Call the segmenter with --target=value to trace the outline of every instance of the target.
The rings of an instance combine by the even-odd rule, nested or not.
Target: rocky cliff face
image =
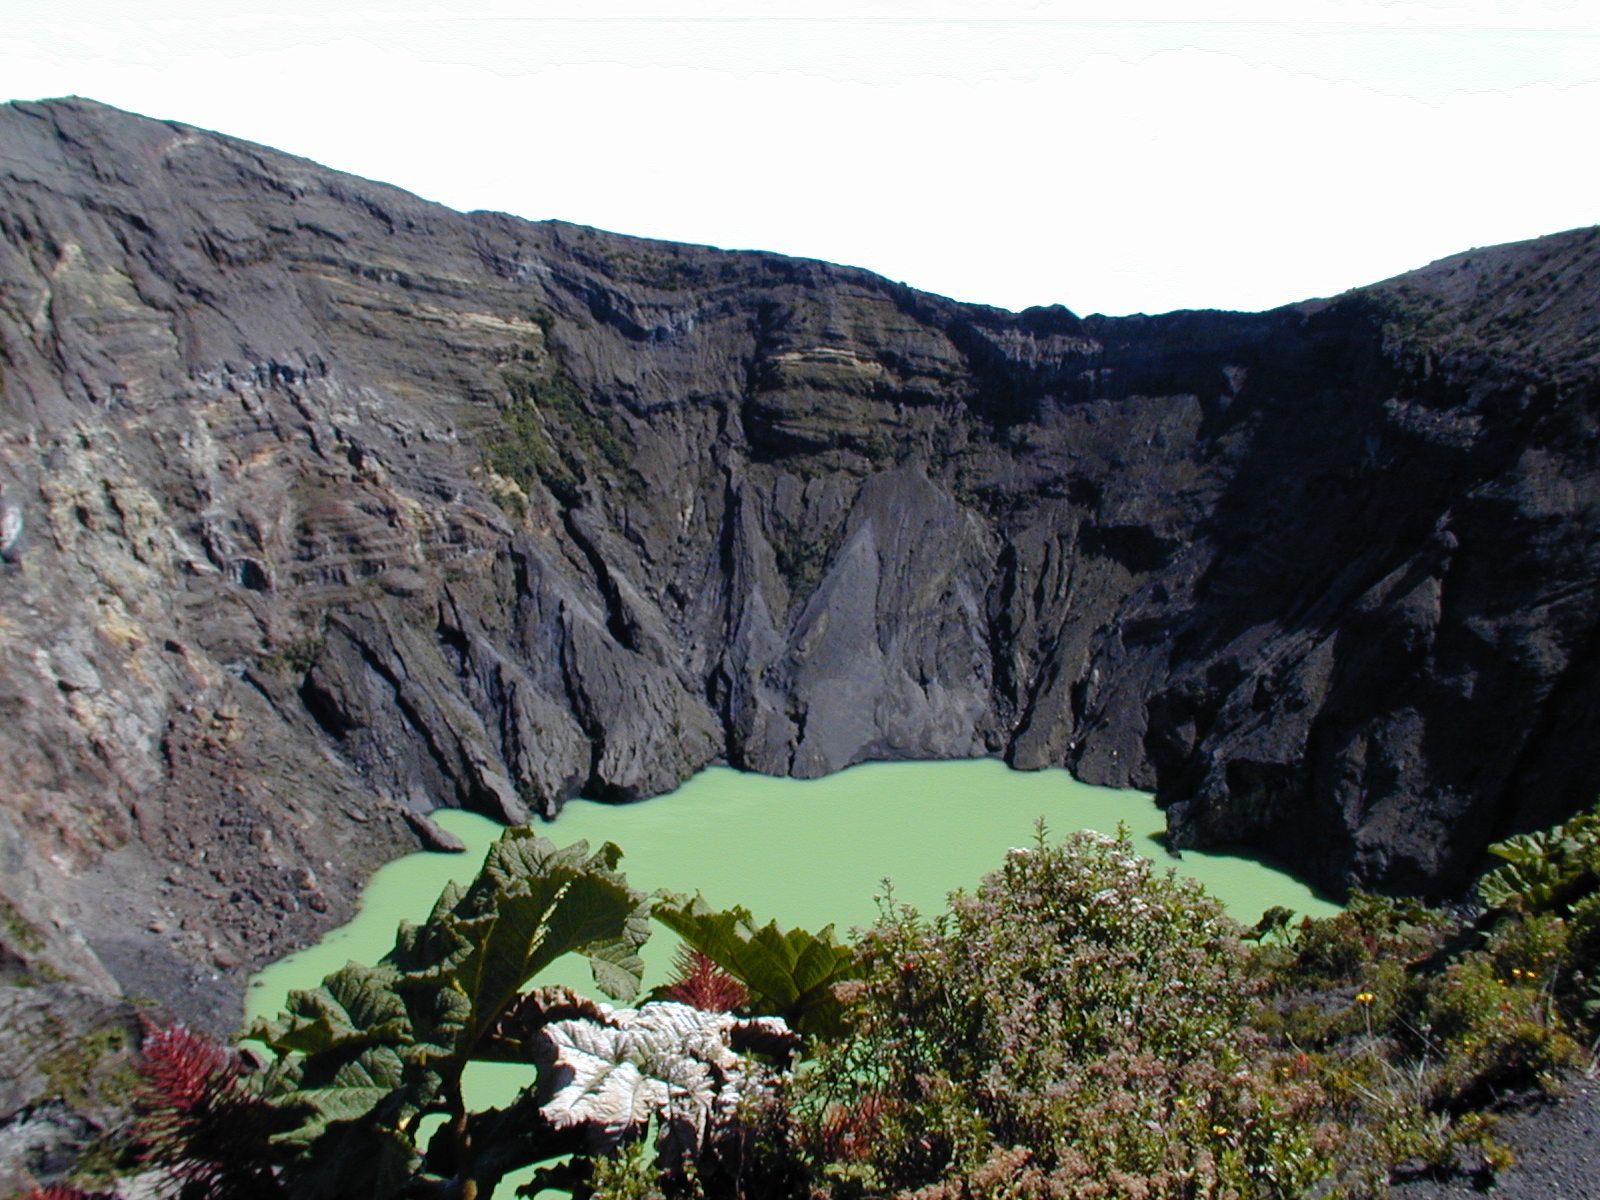
[[[1445,892],[1463,885],[1488,840],[1571,812],[1600,786],[1600,420],[1600,229],[1476,252],[1340,298],[1263,313],[1081,319],[1061,307],[1010,314],[925,295],[856,270],[451,211],[277,152],[76,100],[0,108],[0,478],[25,530],[0,572],[1,973],[81,998],[144,994],[215,1026],[233,1020],[241,975],[344,915],[365,871],[433,833],[421,814],[442,803],[517,822],[581,794],[622,801],[662,792],[713,760],[765,773],[817,776],[866,759],[989,755],[1158,793],[1177,846],[1238,842],[1275,853],[1322,883]]]

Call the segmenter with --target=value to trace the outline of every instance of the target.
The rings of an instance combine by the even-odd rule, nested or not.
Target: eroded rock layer
[[[578,794],[624,801],[665,791],[707,763],[812,777],[868,759],[986,755],[1158,793],[1178,846],[1237,842],[1272,852],[1324,884],[1447,892],[1464,884],[1489,839],[1569,813],[1600,785],[1597,350],[1600,230],[1461,255],[1383,285],[1267,313],[1082,319],[1059,307],[1013,314],[922,294],[857,270],[451,210],[263,148],[76,100],[0,108],[0,480],[24,528],[0,573],[1,973],[87,996],[150,995],[198,1021],[230,1024],[243,972],[344,916],[366,871],[435,832],[422,814],[442,803],[516,822]]]

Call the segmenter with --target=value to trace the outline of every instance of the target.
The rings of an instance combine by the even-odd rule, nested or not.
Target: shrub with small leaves
[[[581,1186],[574,1190],[575,1200],[634,1200],[663,1200],[664,1195],[651,1146],[651,1139],[647,1136],[620,1147],[614,1155],[596,1157],[592,1161],[590,1177],[586,1188]]]
[[[1429,987],[1423,1015],[1425,1031],[1443,1050],[1443,1062],[1433,1086],[1435,1105],[1459,1111],[1493,1102],[1501,1093],[1539,1087],[1557,1071],[1576,1064],[1579,1047],[1554,1018],[1550,995],[1535,975],[1516,968],[1502,976],[1491,953],[1474,952],[1451,964]]]
[[[918,1195],[1089,1197],[1107,1195],[1297,1195],[1331,1172],[1338,1131],[1320,1117],[1321,1089],[1309,1078],[1286,1080],[1274,1071],[1263,1040],[1245,1029],[1258,990],[1236,926],[1203,890],[1135,854],[1127,837],[1079,833],[1052,847],[1041,833],[1033,848],[1013,851],[972,895],[956,893],[945,916],[931,921],[890,901],[862,943],[867,977],[846,993],[853,1037],[823,1052],[815,1071],[797,1085],[810,1146],[835,1197],[924,1188]],[[1015,1191],[997,1190],[992,1171],[1016,1146],[1029,1150]]]
[[[1589,1026],[1591,1033],[1600,1031],[1600,809],[1600,804],[1549,830],[1519,835],[1491,846],[1490,851],[1506,863],[1478,881],[1478,890],[1487,904],[1506,913],[1496,936],[1511,928],[1541,929],[1540,919],[1561,918],[1559,952],[1547,946],[1537,962],[1523,963],[1549,976],[1550,990],[1569,1018]]]

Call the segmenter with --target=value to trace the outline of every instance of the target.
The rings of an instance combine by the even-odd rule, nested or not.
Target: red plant
[[[675,977],[661,992],[665,997],[709,1012],[728,1012],[745,1004],[749,998],[749,992],[739,981],[716,964],[707,954],[683,944],[679,949],[674,963]]]
[[[144,1039],[139,1070],[142,1077],[138,1100],[148,1113],[147,1128],[166,1123],[176,1124],[202,1111],[207,1105],[237,1089],[241,1070],[237,1058],[222,1044],[179,1023],[150,1031]]]
[[[852,1104],[833,1104],[824,1115],[819,1130],[825,1155],[829,1161],[850,1162],[865,1161],[880,1140],[881,1125],[888,1112],[888,1103],[881,1093],[867,1092]]]
[[[135,1131],[143,1146],[141,1158],[151,1165],[167,1167],[181,1184],[181,1200],[270,1197],[280,1195],[269,1137],[285,1125],[285,1116],[266,1102],[249,1083],[237,1054],[213,1039],[177,1024],[149,1030],[142,1047],[141,1084],[134,1097],[138,1116]]]

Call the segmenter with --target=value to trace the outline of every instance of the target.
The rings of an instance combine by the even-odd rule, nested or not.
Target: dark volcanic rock
[[[708,762],[810,777],[873,758],[987,755],[1158,792],[1177,846],[1242,842],[1277,854],[1324,884],[1450,892],[1466,883],[1487,841],[1570,813],[1600,785],[1600,644],[1596,290],[1600,229],[1475,252],[1346,296],[1267,313],[1081,319],[1059,307],[1012,314],[918,293],[857,270],[453,211],[259,147],[75,100],[0,108],[0,478],[27,525],[27,553],[0,566],[3,890],[0,963],[106,996],[138,990],[213,1026],[229,1024],[243,970],[298,944],[350,909],[354,886],[378,862],[417,842],[415,815],[445,803],[516,821],[580,794],[622,801],[665,791]]]

